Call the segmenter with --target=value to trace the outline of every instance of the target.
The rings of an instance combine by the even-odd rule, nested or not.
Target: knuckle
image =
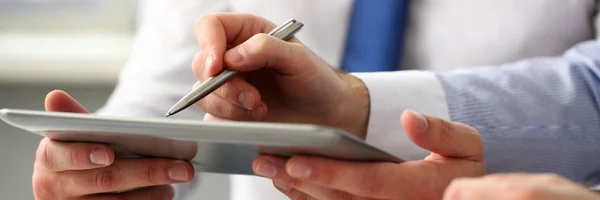
[[[459,131],[463,134],[460,135],[464,135],[469,137],[469,142],[472,147],[482,154],[484,149],[483,144],[483,140],[477,129],[473,127],[463,123],[455,122],[448,122],[450,123],[454,123],[455,128],[452,130],[455,132]]]
[[[460,127],[460,131],[465,133],[469,135],[479,142],[480,143],[482,143],[482,138],[477,129],[473,127],[466,124],[457,122],[452,122],[456,124],[455,126],[458,127]],[[457,131],[457,128],[455,128],[454,131]]]
[[[71,166],[80,166],[86,162],[82,159],[82,156],[80,156],[80,152],[75,149],[71,148],[69,148],[67,154],[65,154],[69,157],[67,158],[69,161]]]
[[[422,134],[418,139],[422,142],[430,146],[432,152],[437,152],[444,151],[444,147],[448,145],[445,144],[456,144],[452,140],[453,133],[452,132],[453,129],[452,124],[447,121],[439,119],[433,118],[427,120],[431,123],[431,128],[427,131],[431,134]]]
[[[229,82],[227,83],[226,83],[221,87],[216,90],[215,93],[224,98],[229,97],[233,98],[235,95],[230,94],[232,91],[231,87],[231,83]],[[233,100],[237,100],[235,99],[230,99]]]
[[[255,34],[253,42],[256,47],[257,52],[263,52],[268,49],[273,42],[272,43],[272,38],[268,34],[260,33],[256,35]]]
[[[223,99],[217,97],[216,94],[209,94],[213,97],[207,98],[206,98],[198,102],[198,105],[199,103],[201,109],[205,112],[219,117],[228,118],[237,118],[238,111],[236,108],[236,106],[231,103],[226,101]]]
[[[288,185],[292,188],[301,188],[303,184],[303,182],[301,180],[293,178],[291,178],[286,182],[284,183]]]
[[[224,112],[223,102],[221,100],[217,100],[217,98],[211,98],[209,103],[208,104],[208,108],[207,112],[214,114],[218,116],[223,116]],[[210,95],[214,96],[214,94],[212,94]]]
[[[94,178],[95,184],[99,188],[104,191],[109,191],[114,187],[115,181],[115,176],[116,176],[114,171],[110,169],[103,169],[105,170],[100,170],[96,173]]]
[[[231,118],[232,116],[230,112],[230,111],[226,105],[226,102],[220,101],[221,102],[216,102],[213,106],[214,109],[217,115],[228,118]]]
[[[455,128],[454,126],[455,125],[450,122],[443,120],[439,120],[440,130],[439,134],[438,132],[439,137],[438,137],[440,141],[437,142],[445,142],[449,140],[451,135]]]
[[[358,176],[362,177],[358,180],[360,180],[361,185],[360,189],[362,194],[370,196],[377,196],[381,193],[383,185],[382,184],[384,177],[381,176],[381,173],[368,173],[371,172],[377,172],[377,169],[367,169],[369,170],[365,170]]]
[[[204,77],[203,74],[204,69],[203,65],[200,64],[202,58],[202,54],[203,53],[199,52],[194,56],[192,63],[192,70],[196,77],[198,78],[202,78],[202,80],[206,79],[205,75]]]
[[[481,137],[477,129],[473,127],[466,124],[461,123],[457,123],[463,126],[464,128],[465,126],[466,132],[472,133],[470,134],[476,135],[480,138]]]
[[[207,13],[196,19],[194,26],[194,33],[196,33],[198,29],[199,29],[207,22],[211,21],[218,20],[218,15],[215,13]]]
[[[49,152],[49,140],[46,138],[44,138],[40,143],[40,144],[37,151],[36,152],[36,162],[46,169],[51,169],[53,165],[53,159],[50,153]]]
[[[325,185],[330,185],[335,184],[336,178],[341,174],[336,174],[334,170],[330,170],[332,171],[328,173],[329,172],[324,170],[322,171],[326,173],[320,173],[317,177],[316,175],[316,180],[317,178],[319,182]],[[332,167],[332,169],[336,169],[334,168]]]
[[[463,123],[459,122],[446,122],[453,125],[454,128],[451,130],[464,132],[466,133],[479,136],[480,135],[477,129],[473,127]]]
[[[230,116],[232,118],[236,118],[234,119],[240,118],[237,114],[238,112],[237,107],[230,103],[227,103],[227,105],[225,105],[223,109],[226,116]]]
[[[274,42],[273,43],[273,38],[267,34],[261,33],[260,33],[254,36],[253,36],[253,37],[247,49],[245,49],[249,57],[264,58],[268,58],[269,50],[272,46]]]
[[[143,180],[147,182],[148,183],[153,184],[158,182],[158,180],[159,174],[158,174],[160,170],[159,170],[154,166],[148,166],[144,171],[144,176]]]
[[[216,96],[216,94],[212,93],[214,94],[209,94],[207,97],[200,100],[195,104],[202,109],[203,112],[213,114],[219,116],[221,116],[222,111],[221,100],[221,99]]]
[[[286,43],[284,44],[289,45],[290,48],[280,48],[285,51],[285,55],[301,55],[301,57],[318,57],[316,54],[304,45],[300,43],[296,43],[290,42],[291,43]],[[337,68],[334,68],[332,67],[333,70],[335,70],[339,72],[343,72],[344,71]],[[284,45],[283,42],[282,45]]]

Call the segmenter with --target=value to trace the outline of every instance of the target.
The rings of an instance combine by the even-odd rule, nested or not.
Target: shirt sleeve
[[[576,45],[562,55],[555,57],[544,57],[528,59],[499,66],[484,66],[436,74],[446,94],[450,119],[470,125],[476,128],[481,135],[484,143],[487,171],[491,173],[502,172],[541,172],[556,173],[586,185],[600,184],[600,147],[600,103],[600,41],[587,41]]]
[[[193,34],[193,29],[196,19],[208,12],[228,11],[229,1],[217,0],[194,0],[160,1],[150,0],[152,1],[141,1],[139,26],[128,61],[122,70],[116,87],[104,106],[94,113],[101,115],[124,116],[135,117],[139,116],[150,117],[162,117],[170,107],[188,92],[197,80],[191,68],[192,59],[200,50]],[[197,174],[191,182],[182,184],[174,184],[176,199],[183,199],[196,188],[203,174]],[[197,119],[202,120],[204,114],[198,109],[190,108],[179,113],[171,118]]]
[[[193,29],[195,22],[199,17],[208,12],[223,11],[228,10],[228,1],[210,0],[185,0],[183,1],[142,1],[139,26],[128,61],[121,72],[115,89],[104,106],[95,113],[103,115],[136,116],[164,116],[165,112],[181,98],[190,91],[192,86],[197,80],[192,71],[191,64],[194,57],[200,50],[193,34]],[[189,109],[172,117],[177,118],[195,118],[202,119],[203,114],[197,109]]]
[[[405,71],[355,74],[365,82],[369,90],[371,105],[367,142],[404,159],[422,158],[427,152],[414,145],[404,134],[398,118],[404,109],[411,109],[475,127],[482,136],[488,173],[507,172],[543,172],[556,173],[585,185],[595,185],[600,183],[600,149],[598,145],[600,141],[600,53],[600,41],[587,41],[576,45],[562,55],[555,57],[532,58],[497,66],[481,66],[437,73]]]
[[[371,144],[383,150],[404,160],[417,160],[422,159],[429,154],[429,151],[423,149],[414,144],[406,135],[400,123],[400,117],[402,112],[407,109],[411,109],[422,113],[436,116],[445,119],[449,119],[448,109],[443,88],[433,72],[421,71],[398,71],[396,72],[354,73],[359,78],[364,82],[368,89],[370,98],[370,113],[366,141]]]

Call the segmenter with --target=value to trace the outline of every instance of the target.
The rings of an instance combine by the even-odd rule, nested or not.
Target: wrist
[[[339,104],[338,111],[338,116],[336,120],[336,127],[341,128],[362,139],[366,139],[367,130],[369,121],[370,103],[369,91],[365,83],[358,77],[345,73],[340,75],[341,79],[347,86],[342,99],[338,102],[344,102]]]

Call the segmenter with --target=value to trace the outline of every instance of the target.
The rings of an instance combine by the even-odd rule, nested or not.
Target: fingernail
[[[292,188],[290,187],[289,186],[284,184],[277,181],[274,181],[274,185],[278,188],[282,190],[287,192],[288,191]]]
[[[263,176],[269,178],[275,177],[277,170],[274,164],[273,164],[268,161],[263,161],[257,168],[257,174],[261,176]]]
[[[297,178],[304,179],[308,178],[311,174],[312,172],[312,168],[306,164],[302,163],[297,163],[292,165],[289,172],[291,176]]]
[[[252,110],[252,102],[254,98],[254,94],[250,92],[242,92],[239,97],[239,103],[247,109],[250,110]]]
[[[186,166],[182,161],[178,161],[169,169],[168,174],[171,179],[179,181],[187,181],[188,179],[188,174]]]
[[[428,127],[428,123],[427,120],[423,114],[418,112],[412,111],[411,111],[417,118],[417,128],[421,131],[426,131]]]
[[[103,149],[97,149],[93,151],[92,152],[90,155],[90,159],[92,163],[100,165],[107,165],[109,161],[108,162],[108,157],[107,152]]]
[[[265,106],[262,104],[249,111],[252,118],[256,120],[262,120],[263,118]]]
[[[243,48],[239,47],[232,49],[226,52],[225,56],[227,60],[234,63],[238,63],[241,62],[244,58],[245,54]]]

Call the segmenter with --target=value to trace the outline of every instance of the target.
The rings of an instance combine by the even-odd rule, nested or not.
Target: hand
[[[367,124],[369,100],[365,85],[357,78],[337,71],[311,52],[296,39],[292,38],[289,42],[264,34],[277,26],[261,17],[245,14],[219,13],[203,16],[195,26],[195,35],[202,51],[197,54],[192,65],[193,70],[200,82],[195,85],[220,72],[225,65],[232,70],[246,73],[234,78],[211,94],[196,103],[206,113],[205,120],[259,120],[273,122],[308,123],[325,125],[343,129],[364,139]]]
[[[253,163],[253,171],[259,175],[272,179],[277,189],[292,199],[314,199],[319,200],[352,199],[441,199],[445,188],[455,177],[471,177],[485,175],[485,169],[482,140],[475,129],[464,124],[448,122],[441,119],[407,111],[403,113],[401,121],[409,138],[417,145],[433,152],[422,161],[411,161],[398,164],[378,162],[353,162],[328,159],[316,157],[296,156],[286,159],[272,156],[262,155],[256,158]]]
[[[87,199],[91,200],[130,199],[158,199],[163,200],[172,199],[174,194],[173,188],[168,184],[187,182],[193,178],[194,172],[192,165],[187,162],[166,159],[144,158],[115,159],[115,154],[108,145],[87,143],[61,142],[45,138],[40,143],[36,155],[32,180],[35,199],[41,200],[50,199]],[[87,113],[86,109],[67,94],[61,91],[53,91],[46,96],[45,106],[47,111]]]
[[[581,200],[600,200],[600,196],[592,191],[554,174],[534,174],[512,173],[510,174],[502,174],[490,175],[480,178],[463,178],[454,180],[446,190],[443,200],[479,200],[483,199],[490,200],[505,200],[509,199],[528,200],[541,200],[545,199],[562,200],[570,200],[574,199]]]

